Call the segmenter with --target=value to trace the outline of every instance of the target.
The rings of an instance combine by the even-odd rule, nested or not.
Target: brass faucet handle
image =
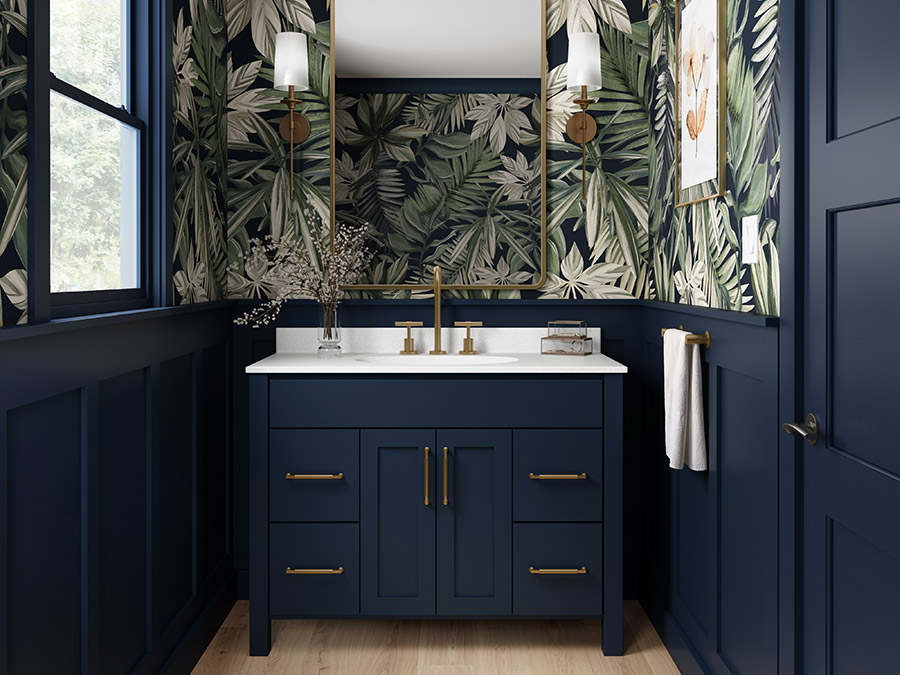
[[[474,355],[478,353],[474,348],[474,342],[471,336],[471,328],[484,326],[482,321],[454,321],[454,326],[459,327],[466,327],[466,337],[464,341],[463,349],[459,351],[459,354],[468,355]]]
[[[407,355],[413,355],[418,354],[418,350],[415,349],[415,344],[411,334],[411,327],[422,327],[424,322],[418,321],[395,321],[395,327],[406,327],[407,331],[407,335],[404,341],[404,347],[400,354]]]

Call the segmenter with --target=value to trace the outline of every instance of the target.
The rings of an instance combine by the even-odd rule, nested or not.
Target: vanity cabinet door
[[[360,606],[363,614],[378,615],[423,615],[435,613],[435,480],[437,457],[434,430],[382,430],[362,430],[360,437],[361,499],[360,506],[361,562]]]
[[[437,515],[437,614],[462,615],[507,615],[511,613],[511,503],[511,450],[512,430],[440,430],[437,434],[438,493],[435,500]]]

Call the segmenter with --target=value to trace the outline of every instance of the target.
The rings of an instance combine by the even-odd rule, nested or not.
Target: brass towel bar
[[[701,335],[697,334],[690,334],[685,337],[685,344],[696,344],[704,346],[708,348],[710,347],[710,335],[709,331],[705,331],[705,333]],[[668,328],[661,328],[661,335],[664,336]],[[678,328],[683,330],[683,325]]]
[[[342,472],[337,474],[297,474],[287,473],[285,477],[288,480],[340,480],[344,478],[344,474]]]

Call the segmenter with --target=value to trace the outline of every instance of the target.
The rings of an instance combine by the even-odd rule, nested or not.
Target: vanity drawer
[[[269,558],[270,580],[270,613],[273,618],[301,617],[311,615],[335,616],[342,615],[357,615],[359,611],[359,526],[355,523],[283,523],[270,525],[270,553]]]
[[[273,429],[270,433],[270,478],[269,482],[270,500],[270,519],[277,522],[294,521],[359,521],[359,432],[355,430],[327,430]]]
[[[603,520],[603,475],[603,432],[599,429],[571,430],[552,429],[514,430],[513,444],[513,520],[518,521],[594,522]]]
[[[602,525],[582,523],[523,523],[513,525],[513,613],[517,615],[598,615],[602,613],[603,588]],[[571,572],[577,569],[580,573],[532,573],[531,568],[537,572],[550,570]]]

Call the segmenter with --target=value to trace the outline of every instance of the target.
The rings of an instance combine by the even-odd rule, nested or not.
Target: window
[[[50,280],[51,302],[56,316],[73,314],[72,307],[90,307],[92,311],[104,311],[98,305],[119,304],[106,310],[127,308],[146,298],[147,250],[146,223],[142,184],[146,123],[136,111],[136,85],[147,86],[147,77],[138,66],[147,60],[134,53],[132,0],[51,0],[49,21],[50,153]]]

